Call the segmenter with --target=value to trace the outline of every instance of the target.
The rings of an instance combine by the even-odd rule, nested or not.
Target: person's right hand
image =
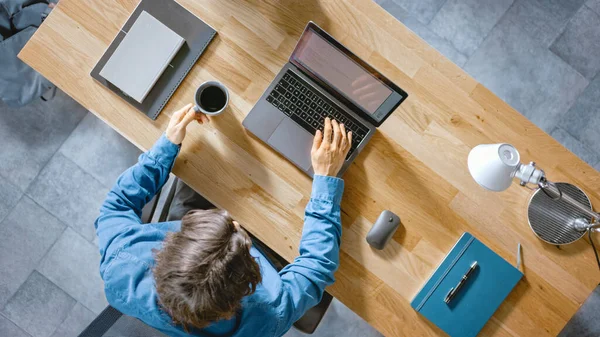
[[[170,120],[165,133],[167,138],[174,144],[178,145],[182,143],[185,137],[186,133],[186,128],[191,122],[195,120],[201,124],[209,122],[209,117],[201,113],[195,112],[193,103],[190,103],[173,113]]]
[[[312,165],[314,174],[326,176],[337,176],[343,164],[352,143],[352,131],[347,133],[343,124],[340,124],[336,121],[325,117],[325,122],[324,131],[317,130],[315,136],[311,153]]]

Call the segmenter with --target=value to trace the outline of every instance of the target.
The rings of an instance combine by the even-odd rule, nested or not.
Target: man
[[[138,163],[122,174],[108,195],[95,224],[101,253],[100,273],[104,280],[107,299],[112,306],[124,313],[137,318],[171,336],[255,336],[262,337],[281,336],[310,308],[319,302],[326,286],[334,282],[334,273],[338,268],[341,230],[340,203],[343,191],[343,181],[335,177],[342,165],[350,146],[352,134],[346,132],[343,125],[326,118],[324,130],[316,133],[311,154],[313,167],[315,173],[311,198],[307,206],[299,256],[293,262],[277,272],[260,250],[253,246],[247,233],[223,210],[192,210],[185,215],[182,220],[155,224],[142,224],[140,218],[142,207],[149,202],[166,181],[185,136],[187,124],[195,120],[201,124],[209,122],[207,116],[195,113],[190,104],[173,114],[165,133],[148,152],[141,155]]]

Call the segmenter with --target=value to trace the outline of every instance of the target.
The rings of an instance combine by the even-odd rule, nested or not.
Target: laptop
[[[323,130],[324,121],[327,116],[345,125],[347,131],[353,131],[353,140],[344,164],[338,176],[343,174],[369,141],[377,129],[408,96],[404,91],[346,48],[313,22],[309,22],[288,61],[243,121],[244,127],[257,137],[273,148],[310,176],[314,176],[310,154],[314,136],[317,129]]]

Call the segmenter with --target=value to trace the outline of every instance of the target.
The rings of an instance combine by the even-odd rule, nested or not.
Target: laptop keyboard
[[[347,131],[352,131],[352,144],[346,159],[350,157],[367,134],[369,129],[345,112],[337,107],[337,105],[309,85],[302,79],[291,71],[289,69],[269,94],[266,100],[285,114],[309,132],[314,135],[317,129],[323,130],[325,117],[328,117],[344,124]]]

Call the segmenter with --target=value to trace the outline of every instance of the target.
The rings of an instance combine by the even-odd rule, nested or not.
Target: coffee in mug
[[[212,116],[219,115],[224,111],[228,104],[229,96],[227,88],[221,83],[217,81],[208,81],[199,86],[200,87],[196,90],[195,99],[195,104],[194,110],[197,112],[201,112],[207,115]]]

